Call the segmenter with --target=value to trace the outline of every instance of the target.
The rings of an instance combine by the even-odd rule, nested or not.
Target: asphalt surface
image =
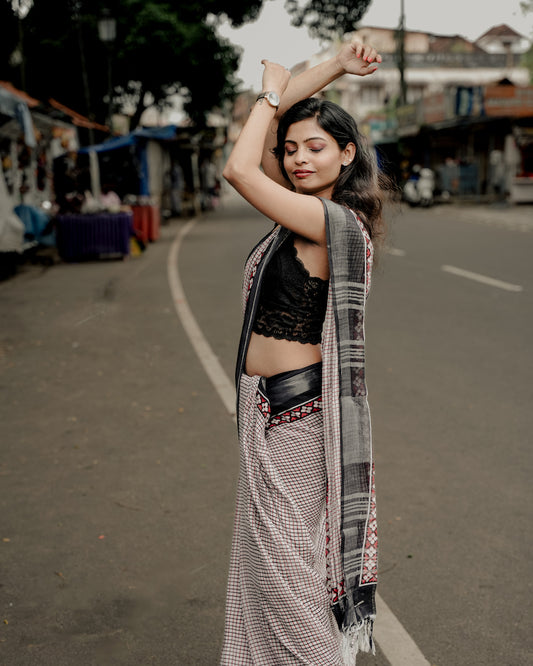
[[[229,544],[233,515],[235,473],[238,463],[234,427],[193,353],[175,314],[166,277],[166,260],[170,243],[179,225],[173,223],[141,257],[126,260],[57,265],[47,270],[31,266],[0,286],[0,307],[2,311],[0,513],[0,665],[5,666],[42,666],[215,664],[220,641]]]
[[[3,666],[181,664],[216,665],[220,647],[237,467],[236,428],[204,373],[175,314],[167,282],[166,263],[171,240],[184,222],[173,220],[140,258],[26,268],[0,286],[0,422],[0,662]],[[426,210],[394,209],[389,212],[388,250],[382,252],[375,271],[367,324],[369,386],[376,460],[380,535],[380,593],[433,666],[525,666],[533,661],[531,585],[531,410],[533,242],[531,207],[449,206]],[[180,253],[180,273],[191,309],[228,375],[232,376],[240,324],[240,286],[242,265],[249,249],[271,224],[229,196],[218,210],[202,217],[187,237]],[[521,292],[509,292],[441,271],[444,263],[524,287]],[[363,656],[357,666],[387,666],[379,650],[376,658]]]

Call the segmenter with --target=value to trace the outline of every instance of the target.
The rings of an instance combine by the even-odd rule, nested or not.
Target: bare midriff
[[[282,372],[299,369],[321,361],[321,344],[304,344],[296,341],[284,340],[268,337],[252,332],[246,359],[246,374],[268,377]]]

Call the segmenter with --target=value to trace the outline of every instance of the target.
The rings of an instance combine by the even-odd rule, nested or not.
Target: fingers
[[[379,56],[376,50],[372,47],[368,45],[364,45],[362,51],[362,60],[368,63],[371,63],[375,61],[381,62],[381,56]],[[377,60],[379,57],[379,61]]]
[[[367,65],[364,65],[360,72],[359,73],[360,76],[365,76],[374,73],[379,68],[376,66],[372,66],[372,64]]]
[[[382,62],[382,58],[379,54],[376,49],[369,45],[363,43],[358,37],[353,38],[350,45],[354,54],[357,58],[361,58],[365,62],[370,63],[374,62],[378,63],[378,64]]]
[[[364,44],[359,39],[355,38],[353,38],[351,43],[351,47],[354,53],[357,58],[361,57],[361,55],[363,51]]]

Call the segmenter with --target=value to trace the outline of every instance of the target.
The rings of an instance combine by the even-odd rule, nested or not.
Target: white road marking
[[[214,387],[217,391],[224,405],[231,416],[235,416],[236,406],[236,394],[234,386],[227,376],[218,359],[204,336],[193,315],[188,304],[179,275],[178,260],[178,255],[181,244],[186,235],[196,222],[196,217],[181,228],[174,240],[170,249],[167,262],[167,272],[169,284],[177,314],[196,353]]]
[[[519,292],[523,291],[523,287],[520,285],[516,285],[480,274],[448,265],[444,265],[440,268],[446,272],[462,277],[505,290],[515,292]]]
[[[230,381],[220,363],[200,329],[188,304],[179,275],[178,255],[182,242],[198,219],[194,218],[181,228],[175,238],[170,249],[167,262],[167,272],[169,284],[176,312],[193,347],[208,376],[213,384],[229,414],[235,419],[236,392],[233,383]],[[431,666],[413,640],[379,595],[376,595],[377,611],[377,619],[375,625],[375,639],[391,666]]]
[[[384,655],[392,666],[430,666],[430,665],[406,630],[382,599],[379,594],[376,595],[377,613],[377,617],[375,625],[375,639]]]

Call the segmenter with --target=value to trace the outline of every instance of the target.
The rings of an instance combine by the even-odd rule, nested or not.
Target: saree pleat
[[[229,666],[291,664],[339,666],[343,663],[340,654],[340,634],[330,606],[326,583],[326,505],[326,475],[321,411],[311,413],[294,422],[268,427],[270,416],[266,400],[258,390],[260,378],[242,375],[239,405],[241,453],[239,483],[234,536],[229,575],[225,641],[221,664]]]

